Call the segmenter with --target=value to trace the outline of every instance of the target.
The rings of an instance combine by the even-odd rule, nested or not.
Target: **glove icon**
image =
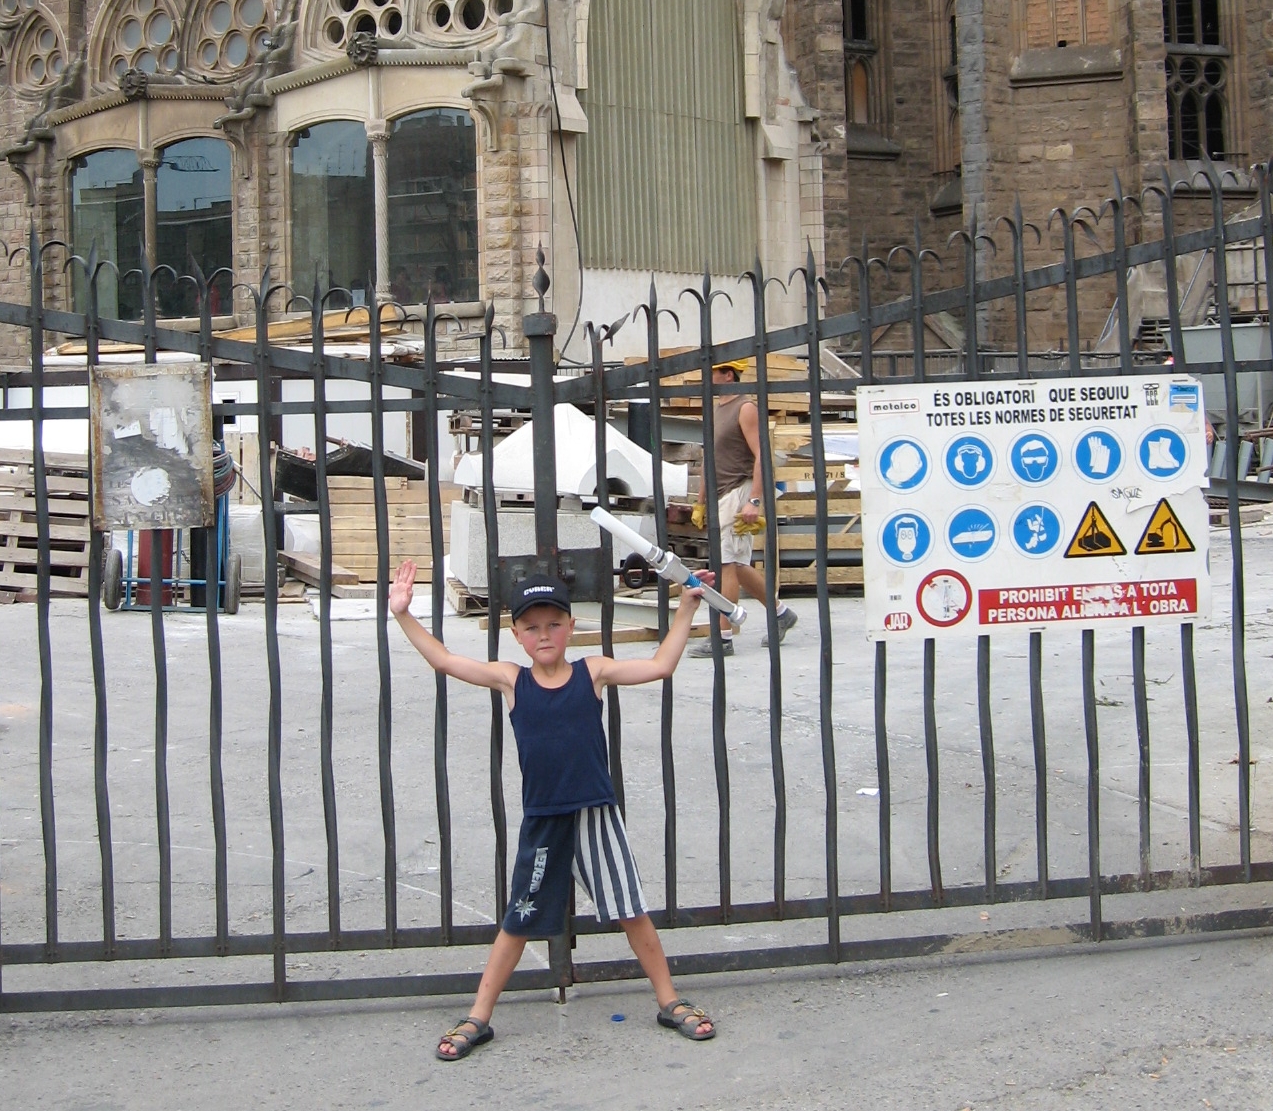
[[[1094,475],[1103,475],[1109,473],[1111,462],[1111,453],[1109,447],[1099,435],[1092,435],[1087,438],[1087,444],[1090,455],[1090,469]]]

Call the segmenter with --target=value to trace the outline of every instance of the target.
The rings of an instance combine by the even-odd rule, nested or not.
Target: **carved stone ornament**
[[[142,99],[146,97],[148,86],[148,76],[146,72],[137,68],[129,68],[122,76],[119,83],[120,91],[130,100]]]
[[[379,52],[379,45],[375,36],[368,32],[359,31],[350,36],[346,48],[346,54],[355,65],[364,66],[370,66],[376,62]]]

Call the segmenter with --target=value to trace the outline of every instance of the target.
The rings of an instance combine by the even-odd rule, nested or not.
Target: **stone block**
[[[485,522],[482,509],[458,500],[451,503],[450,550],[450,574],[474,593],[485,594],[488,587]],[[534,506],[524,508],[500,508],[497,516],[500,556],[535,555],[536,549]],[[566,510],[557,513],[558,549],[596,549],[599,545],[599,529],[585,510]],[[616,514],[621,521],[652,540],[656,535],[652,516]],[[632,549],[616,540],[612,546],[616,567]]]

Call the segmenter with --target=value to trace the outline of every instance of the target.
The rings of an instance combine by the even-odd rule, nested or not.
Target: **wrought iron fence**
[[[756,309],[752,335],[717,343],[713,335],[714,281],[685,292],[698,306],[700,342],[695,350],[665,356],[669,312],[651,293],[634,318],[646,330],[647,360],[627,366],[605,362],[605,345],[622,325],[590,326],[591,372],[554,382],[554,316],[544,308],[547,274],[535,275],[541,308],[523,321],[529,359],[497,365],[526,379],[516,384],[496,375],[498,330],[488,307],[468,374],[439,356],[438,329],[446,307],[431,304],[416,325],[425,337],[421,356],[406,365],[382,357],[382,306],[370,299],[368,358],[335,357],[326,350],[323,297],[309,297],[311,350],[270,344],[269,317],[304,300],[266,274],[250,291],[257,325],[253,343],[212,334],[208,276],[139,268],[145,312],[141,322],[102,318],[96,308],[96,280],[112,263],[32,238],[9,257],[30,274],[30,303],[0,303],[0,322],[30,331],[30,370],[9,374],[3,420],[30,424],[38,549],[37,659],[6,661],[5,673],[38,672],[36,751],[43,869],[43,937],[15,937],[0,918],[0,971],[37,966],[241,957],[271,961],[270,977],[228,975],[207,984],[13,990],[0,981],[0,1010],[176,1005],[456,992],[476,985],[472,971],[361,977],[340,956],[375,951],[461,949],[490,942],[496,927],[457,920],[448,684],[438,676],[432,698],[432,745],[439,862],[436,921],[403,923],[387,598],[391,567],[383,459],[385,414],[407,410],[424,423],[433,566],[443,565],[442,501],[438,475],[440,412],[461,409],[480,414],[484,527],[490,614],[496,615],[513,582],[537,568],[562,573],[578,598],[600,601],[603,651],[614,651],[614,562],[608,533],[581,550],[559,547],[553,416],[556,404],[591,406],[596,415],[596,500],[610,508],[603,415],[614,402],[648,401],[656,541],[669,546],[663,463],[663,403],[673,395],[700,399],[704,441],[711,442],[716,395],[749,387],[712,385],[711,367],[731,359],[756,358],[759,408],[790,392],[806,400],[815,486],[816,680],[785,678],[774,610],[768,609],[767,769],[772,782],[772,859],[747,858],[741,901],[733,869],[740,832],[734,820],[732,692],[714,621],[710,737],[716,825],[714,897],[696,879],[687,902],[679,868],[687,848],[675,767],[686,743],[673,726],[678,694],[693,689],[692,679],[667,679],[660,693],[657,733],[659,776],[640,785],[663,796],[663,901],[652,918],[687,939],[672,961],[675,972],[786,966],[930,952],[976,943],[976,931],[953,919],[844,939],[845,925],[860,917],[1033,903],[1054,906],[1053,931],[1007,930],[993,939],[997,946],[1270,924],[1273,913],[1232,905],[1183,918],[1146,915],[1108,922],[1106,897],[1188,887],[1220,887],[1273,878],[1273,861],[1253,859],[1245,591],[1239,505],[1268,487],[1238,475],[1239,373],[1273,371],[1270,358],[1238,358],[1227,286],[1227,248],[1241,244],[1263,253],[1266,306],[1273,244],[1269,166],[1255,167],[1259,214],[1225,222],[1223,180],[1211,166],[1192,182],[1155,185],[1136,198],[1116,192],[1100,212],[1055,210],[1048,222],[1063,238],[1063,261],[1027,270],[1026,237],[1040,230],[1019,211],[988,228],[973,224],[951,240],[964,272],[958,285],[926,292],[923,267],[932,255],[917,242],[876,258],[866,249],[841,264],[857,283],[857,311],[823,317],[824,280],[811,258],[785,282],[805,293],[806,317],[798,326],[769,328],[761,266],[744,275]],[[1049,761],[1079,736],[1047,737],[1044,691],[1052,676],[1043,633],[1029,634],[1025,672],[999,658],[1030,708],[1027,732],[997,711],[991,695],[993,645],[980,636],[975,659],[976,750],[981,771],[980,878],[951,882],[944,876],[939,735],[954,719],[938,705],[938,646],[924,643],[919,690],[889,689],[891,654],[882,641],[874,646],[870,724],[853,735],[873,742],[878,882],[841,881],[846,800],[841,797],[845,671],[836,671],[830,567],[823,399],[852,385],[823,375],[824,343],[841,347],[861,381],[1010,379],[1139,371],[1129,320],[1128,271],[1163,263],[1175,370],[1224,379],[1227,468],[1219,491],[1228,502],[1232,576],[1228,654],[1237,747],[1237,857],[1208,863],[1203,856],[1200,754],[1204,720],[1223,700],[1197,684],[1194,624],[1179,626],[1181,716],[1171,725],[1187,756],[1188,867],[1154,868],[1149,700],[1144,628],[1130,636],[1136,749],[1137,868],[1112,872],[1103,866],[1096,636],[1082,632],[1080,660],[1086,871],[1054,875]],[[325,843],[326,929],[302,930],[289,925],[283,772],[285,722],[277,580],[266,574],[263,615],[268,700],[256,728],[265,739],[271,864],[269,930],[232,928],[224,738],[226,660],[217,605],[206,605],[207,718],[214,894],[209,928],[189,934],[174,927],[173,847],[169,791],[169,621],[160,605],[152,606],[158,928],[152,937],[121,930],[116,892],[102,578],[104,536],[92,533],[87,606],[93,697],[93,772],[101,915],[99,937],[64,937],[54,761],[49,492],[43,433],[49,421],[86,419],[85,406],[46,406],[45,346],[53,334],[85,338],[87,368],[98,364],[102,340],[139,344],[147,363],[163,348],[254,376],[256,402],[217,403],[216,415],[254,414],[263,438],[280,415],[312,415],[316,444],[324,445],[331,414],[358,413],[370,418],[377,549],[375,649],[379,672],[375,748],[383,855],[382,927],[350,928],[342,919],[342,872],[335,771],[331,510],[323,450],[317,451],[317,513],[322,541],[319,580],[319,774]],[[535,556],[501,555],[491,416],[499,408],[528,409],[533,419]],[[925,884],[894,886],[899,720],[916,716],[922,741]],[[1210,251],[1221,359],[1185,365],[1175,259]],[[1034,875],[1002,880],[1001,761],[1005,736],[1029,755],[1028,789],[1012,815],[1033,827]],[[573,940],[600,928],[576,917],[569,935],[551,943],[548,968],[518,972],[513,986],[552,986],[639,975],[634,960],[572,960]],[[493,693],[488,714],[494,922],[505,910],[507,866],[503,707]],[[1113,283],[1119,357],[1094,367],[1082,352],[1078,289],[1090,280]],[[1027,350],[1027,295],[1051,289],[1064,295],[1067,341],[1063,358],[1040,364]],[[790,855],[795,822],[807,833],[815,818],[822,828],[824,892],[793,895]],[[179,331],[157,319],[155,289],[160,281],[192,282],[203,310],[198,332]],[[622,799],[630,788],[623,757],[637,729],[613,687],[607,705],[611,768]],[[793,702],[802,708],[822,787],[788,783]],[[85,280],[87,311],[71,313],[44,305],[47,269],[78,268]],[[279,561],[279,519],[268,452],[262,450],[259,473],[266,569]],[[797,929],[743,949],[708,928],[820,922],[826,937],[812,941]],[[927,356],[925,319],[955,313],[966,325],[963,351]],[[1211,225],[1182,235],[1174,230],[1175,195],[1182,186],[1211,200]],[[981,340],[991,309],[1014,321],[1015,350],[988,355]],[[873,274],[892,269],[909,277],[912,295],[879,305],[872,299]],[[770,380],[769,356],[796,349],[808,360],[804,381]],[[905,358],[873,349],[876,328],[907,324],[913,343]],[[331,953],[338,967],[330,980],[297,979],[288,962]],[[1155,212],[1162,237],[1127,243],[1128,208]],[[761,437],[766,518],[776,519],[774,452]],[[271,387],[283,376],[312,384],[312,400],[278,402]],[[443,637],[444,583],[436,572],[431,583],[431,632]],[[367,401],[330,401],[328,387],[339,380],[367,384]],[[764,571],[770,596],[778,585],[779,553],[772,529],[765,542]],[[1111,237],[1112,247],[1079,254],[1074,233],[1094,231]],[[710,563],[720,560],[718,507],[708,498]],[[668,629],[669,587],[658,582],[658,630]],[[162,598],[164,572],[156,559],[150,571],[151,599]],[[486,638],[491,659],[499,652],[499,621],[491,619]],[[671,375],[701,371],[697,386],[667,384]],[[1070,923],[1072,899],[1087,899],[1086,918]],[[712,489],[716,465],[707,451],[702,480]],[[1002,263],[992,253],[995,237],[1011,244]],[[30,404],[16,408],[14,391],[30,389]],[[796,866],[809,875],[807,848]]]

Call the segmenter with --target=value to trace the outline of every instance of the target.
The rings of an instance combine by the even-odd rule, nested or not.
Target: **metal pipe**
[[[1194,647],[1193,639],[1194,627],[1192,623],[1181,623],[1181,645],[1183,688],[1188,757],[1188,809],[1191,876],[1195,886],[1201,884],[1200,811],[1200,737]]]
[[[880,910],[887,911],[891,909],[892,895],[891,872],[891,788],[886,719],[887,667],[886,641],[878,640],[875,645],[875,677],[874,700],[875,736],[877,772],[880,869]]]

